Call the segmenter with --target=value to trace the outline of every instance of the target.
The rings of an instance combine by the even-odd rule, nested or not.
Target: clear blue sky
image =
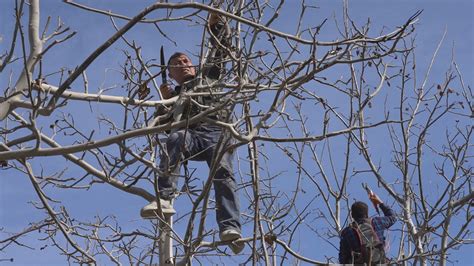
[[[370,17],[374,26],[373,34],[385,26],[389,29],[401,24],[417,10],[424,10],[416,29],[417,57],[420,73],[424,73],[434,51],[446,28],[447,34],[431,76],[440,80],[447,68],[454,49],[456,61],[464,75],[464,82],[472,86],[474,79],[474,41],[473,2],[469,0],[439,1],[391,1],[359,0],[349,2],[351,18],[360,25]],[[87,12],[58,1],[43,0],[41,4],[41,18],[43,25],[47,16],[52,16],[54,22],[58,15],[65,24],[78,32],[76,36],[64,45],[59,46],[49,53],[43,67],[45,73],[56,71],[60,67],[73,68],[81,63],[91,52],[114,32],[109,19],[105,16]],[[115,215],[127,231],[148,225],[139,218],[139,209],[145,204],[144,200],[118,191],[108,186],[96,186],[87,191],[55,191],[54,198],[62,200],[72,216],[77,216],[87,220],[93,220],[94,215]],[[13,171],[0,171],[0,227],[9,232],[16,232],[43,217],[42,213],[31,205],[28,201],[39,201],[27,177]],[[128,33],[126,37],[137,41],[142,47],[144,59],[158,58],[159,46],[166,45],[168,54],[177,51],[199,52],[196,41],[200,39],[201,27],[183,24],[163,23],[162,28],[170,38],[177,42],[177,47],[157,34],[155,29],[149,25],[140,25]],[[117,43],[95,61],[87,71],[91,90],[96,92],[98,88],[106,88],[116,83],[116,79],[121,78],[116,71],[124,57],[120,50],[125,45]],[[57,255],[57,249],[47,246],[44,250],[35,242],[32,246],[34,250],[15,247],[0,252],[0,262],[6,265],[65,265],[65,257]],[[341,18],[342,1],[312,1],[319,9],[312,11],[315,15],[304,19],[303,24],[318,24],[325,18],[329,18],[328,27],[323,29],[320,39],[327,41],[335,39],[332,15]],[[318,260],[323,260],[322,249],[326,256],[337,256],[337,250],[330,245],[338,245],[337,239],[331,239],[329,244],[305,237],[304,232],[299,232],[300,236],[299,250],[304,256]],[[102,9],[109,9],[116,13],[132,16],[154,1],[112,1],[78,1],[82,3]],[[0,48],[3,53],[9,46],[14,20],[12,15],[13,1],[0,0]],[[279,20],[274,26],[280,31],[293,33],[296,27],[294,17],[299,15],[299,7],[292,1],[288,1]],[[452,258],[460,265],[466,265],[473,261],[473,246],[467,246],[454,253]],[[89,119],[89,105],[70,105],[77,112],[86,107],[88,113],[81,117],[77,117],[77,122],[84,130],[97,128],[96,123],[92,124]],[[49,158],[34,164],[36,170],[45,169],[52,165],[64,165],[65,161],[60,158]],[[94,115],[111,113],[110,107],[106,105],[92,105]],[[0,84],[2,93],[8,82],[10,72],[7,70],[0,74]],[[375,152],[384,152],[383,139],[374,146]],[[285,162],[277,161],[269,166],[284,170]],[[73,167],[67,174],[76,177],[84,174]],[[244,235],[251,235],[252,225],[244,227]],[[15,263],[1,262],[1,259],[15,258]],[[215,226],[214,218],[209,218],[209,227]],[[120,95],[120,90],[116,88],[111,94]],[[208,168],[201,164],[195,164],[191,167]],[[57,79],[53,78],[48,83],[57,84]],[[100,261],[101,265],[109,264],[109,261]],[[186,207],[178,207],[178,211],[184,211]],[[43,131],[49,133],[46,123]],[[31,242],[26,237],[22,243]],[[33,234],[31,241],[39,236]],[[287,185],[283,180],[281,186]],[[117,20],[122,26],[124,22]],[[234,263],[226,261],[230,266]]]

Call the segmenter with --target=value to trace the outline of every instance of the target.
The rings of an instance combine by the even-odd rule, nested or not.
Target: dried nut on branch
[[[274,234],[266,234],[264,238],[267,244],[268,243],[269,245],[273,245],[276,242],[277,238],[278,237]]]

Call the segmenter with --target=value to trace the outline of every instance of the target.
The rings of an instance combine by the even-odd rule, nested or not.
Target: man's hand
[[[173,97],[174,91],[170,85],[166,84],[162,84],[160,87],[160,91],[162,95],[163,99],[168,99]]]
[[[369,198],[374,205],[375,206],[379,205],[379,204],[383,203],[381,199],[374,193],[371,191],[370,195],[369,193]]]

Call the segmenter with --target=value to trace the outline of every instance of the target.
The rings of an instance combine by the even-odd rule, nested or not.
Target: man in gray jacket
[[[233,162],[234,152],[226,148],[234,141],[221,127],[203,122],[198,122],[187,127],[179,129],[171,133],[166,141],[165,150],[161,151],[159,168],[161,173],[158,180],[158,188],[160,192],[160,202],[163,213],[169,215],[176,213],[170,202],[177,193],[177,183],[180,173],[180,165],[185,160],[206,161],[210,168],[217,154],[215,149],[220,146],[220,150],[225,151],[221,159],[215,162],[218,166],[213,181],[216,203],[216,217],[220,232],[221,241],[233,241],[241,238],[240,210],[235,178],[233,174]],[[190,58],[185,53],[176,53],[171,56],[168,62],[169,70],[169,76],[179,84],[173,89],[169,84],[162,84],[160,90],[164,99],[170,98],[184,91],[196,92],[196,85],[200,84],[207,85],[220,79],[223,69],[223,59],[226,52],[224,47],[214,48],[202,71],[202,80],[199,80],[196,70]],[[221,46],[229,40],[229,34],[228,27],[224,20],[217,15],[211,14],[208,22],[212,37],[211,42],[214,46],[218,39]],[[192,98],[202,106],[212,106],[220,102],[219,95],[209,95]],[[141,217],[146,218],[152,218],[157,216],[157,202],[152,202],[141,209]],[[192,117],[201,111],[199,107],[191,103],[184,108],[182,119]],[[207,118],[218,120],[226,122],[230,113],[225,109],[209,114]],[[244,244],[232,242],[229,246],[236,255],[244,249]]]

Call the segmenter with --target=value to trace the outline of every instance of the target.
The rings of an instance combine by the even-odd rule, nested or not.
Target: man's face
[[[185,82],[195,77],[195,69],[192,64],[191,60],[185,55],[181,55],[179,56],[174,58],[170,61],[169,76],[175,80],[181,85]]]

